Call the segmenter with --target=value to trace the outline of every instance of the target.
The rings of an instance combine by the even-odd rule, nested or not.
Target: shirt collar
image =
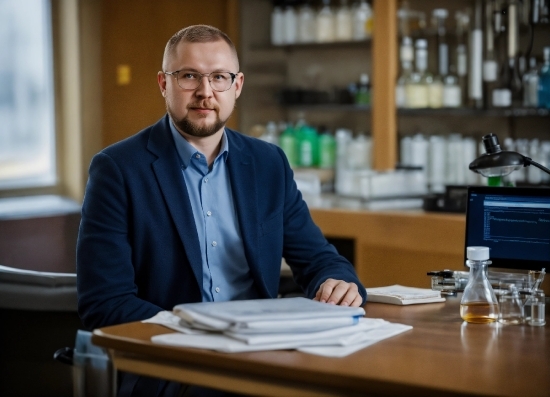
[[[183,168],[187,168],[190,162],[191,157],[198,153],[205,156],[201,153],[186,140],[179,132],[174,125],[171,119],[169,123],[171,132],[176,146],[177,151],[183,164]],[[219,153],[214,162],[218,161],[222,156],[224,161],[228,160],[227,159],[228,153],[228,138],[224,128],[221,143],[221,148]]]

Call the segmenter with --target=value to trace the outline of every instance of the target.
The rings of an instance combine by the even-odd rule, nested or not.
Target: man
[[[240,134],[225,127],[243,87],[244,79],[234,45],[224,33],[210,26],[198,25],[182,29],[171,38],[166,46],[162,68],[157,77],[161,93],[165,100],[168,114],[155,124],[97,154],[92,161],[82,211],[82,218],[77,248],[77,262],[79,313],[85,326],[91,328],[146,319],[179,303],[277,297],[281,258],[285,258],[292,269],[295,279],[308,297],[331,304],[358,306],[364,303],[366,294],[350,263],[338,254],[314,224],[297,188],[286,157],[276,146]]]

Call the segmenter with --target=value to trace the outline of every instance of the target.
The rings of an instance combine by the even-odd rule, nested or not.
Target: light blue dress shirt
[[[185,140],[176,129],[171,121],[170,127],[179,156],[182,162],[182,173],[188,190],[201,249],[203,275],[202,284],[202,301],[223,301],[245,299],[254,299],[259,297],[245,256],[241,233],[234,204],[230,180],[226,163],[228,155],[228,142],[226,133],[223,134],[220,152],[209,169],[206,157]]]

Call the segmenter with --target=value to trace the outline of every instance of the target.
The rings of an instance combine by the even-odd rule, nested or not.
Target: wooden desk
[[[412,330],[376,344],[343,358],[328,358],[291,351],[274,351],[228,354],[195,349],[160,346],[149,342],[152,335],[173,332],[159,325],[132,323],[94,330],[93,343],[109,349],[117,369],[135,373],[254,395],[277,396],[439,396],[477,395],[490,396],[550,396],[550,327],[505,326],[499,324],[477,325],[463,323],[459,314],[459,298],[449,298],[446,303],[441,303],[403,307],[373,303],[366,303],[366,316],[413,325]]]

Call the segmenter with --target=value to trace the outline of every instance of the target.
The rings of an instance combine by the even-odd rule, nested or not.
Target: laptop
[[[545,267],[550,272],[550,189],[546,188],[500,187],[472,186],[468,189],[466,215],[466,230],[464,256],[466,259],[466,246],[485,246],[490,248],[491,268],[497,268],[527,270],[540,270]]]

